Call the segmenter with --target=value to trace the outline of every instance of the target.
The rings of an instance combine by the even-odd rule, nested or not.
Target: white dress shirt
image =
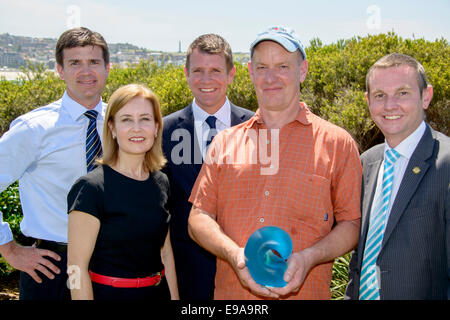
[[[400,155],[394,165],[394,176],[391,194],[387,212],[386,221],[388,221],[393,204],[397,194],[406,169],[408,165],[410,159],[424,133],[426,128],[425,122],[422,121],[418,128],[398,145],[394,148]],[[383,176],[384,159],[379,169],[376,190],[371,210],[374,210],[374,205],[378,204],[378,199],[381,195]],[[392,149],[385,140],[385,154],[388,149]]]
[[[199,107],[194,99],[192,106],[196,133],[199,145],[201,147],[203,160],[205,158],[206,150],[207,150],[206,143],[210,128],[205,120],[211,115]],[[231,106],[227,97],[224,104],[216,113],[211,114],[217,118],[216,123],[216,127],[217,133],[231,126]]]
[[[67,242],[67,224],[68,220],[67,205],[67,195],[74,182],[81,176],[87,174],[85,142],[89,119],[83,114],[88,110],[70,98],[66,91],[61,99],[43,107],[34,110],[19,117],[12,122],[9,130],[0,139],[0,192],[19,179],[19,191],[23,214],[23,219],[20,225],[21,231],[25,236],[59,242]],[[0,218],[0,245],[7,243],[13,239],[9,225]],[[97,129],[101,139],[106,104],[100,100],[94,110],[98,111]]]

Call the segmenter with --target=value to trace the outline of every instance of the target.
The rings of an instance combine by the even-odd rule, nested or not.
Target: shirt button
[[[268,196],[269,196],[270,192],[269,191],[265,191],[265,195]]]
[[[264,222],[264,218],[260,218],[261,219],[259,220],[262,224]]]

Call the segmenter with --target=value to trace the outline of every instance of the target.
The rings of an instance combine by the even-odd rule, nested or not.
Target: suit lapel
[[[373,162],[372,162],[367,165],[367,169],[364,174],[364,186],[365,184],[364,193],[364,199],[367,199],[367,201],[364,201],[362,211],[366,214],[363,214],[362,220],[362,224],[367,232],[368,222],[370,219],[370,213],[371,209],[376,188],[377,181],[379,170],[383,159],[379,159]]]
[[[424,135],[415,150],[410,159],[399,188],[399,190],[394,201],[386,228],[384,236],[381,251],[388,240],[408,204],[415,193],[417,188],[430,166],[426,161],[432,155],[434,147],[434,140],[432,136],[430,128],[429,129],[428,124]],[[417,167],[421,170],[418,174],[416,170],[412,170]]]
[[[245,114],[238,109],[235,105],[230,102],[231,116],[230,121],[231,119],[231,126],[234,126],[239,124],[243,122],[245,118]]]
[[[179,120],[178,127],[184,129],[188,131],[190,135],[191,157],[191,163],[195,165],[189,166],[198,173],[201,167],[202,161],[203,163],[201,152],[200,146],[199,146],[194,122],[194,118],[192,110],[192,104],[190,104],[180,116]]]
[[[379,170],[383,159],[384,151],[384,146],[382,146],[372,159],[368,161],[368,162],[364,169],[363,174],[363,182],[364,192],[362,204],[362,219],[361,224],[362,228],[361,239],[359,243],[360,251],[362,253],[366,240],[369,225],[371,209],[374,198],[378,177]],[[359,260],[361,264],[363,255],[360,255]]]

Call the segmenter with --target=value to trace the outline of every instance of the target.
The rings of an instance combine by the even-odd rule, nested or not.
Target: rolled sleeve
[[[343,221],[356,220],[361,218],[360,202],[361,196],[362,172],[362,167],[357,146],[353,139],[352,140],[349,136],[342,145],[342,152],[340,152],[340,157],[335,158],[340,160],[337,164],[337,168],[336,173],[333,178],[332,187],[331,191],[335,218],[337,222]]]
[[[3,215],[1,211],[0,212],[0,245],[3,245],[13,240],[13,235],[10,228],[8,223],[3,221]]]

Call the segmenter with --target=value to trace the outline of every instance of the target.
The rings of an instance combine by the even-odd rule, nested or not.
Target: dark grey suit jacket
[[[428,126],[409,162],[391,210],[380,252],[376,262],[379,272],[381,299],[450,299],[450,156],[450,138],[432,129]],[[370,217],[370,213],[376,186],[379,169],[384,157],[384,144],[380,144],[363,153],[361,157],[363,168],[362,203],[362,213],[361,228],[358,247],[352,255],[349,271],[349,282],[345,298],[358,299],[361,266]]]
[[[176,267],[180,300],[208,300],[213,298],[214,282],[216,267],[216,257],[199,246],[189,237],[187,226],[191,205],[188,200],[192,189],[203,163],[201,151],[196,134],[192,109],[192,104],[184,108],[164,117],[163,140],[163,150],[168,161],[166,166],[163,170],[169,178],[170,186],[169,210],[171,214],[170,228],[172,245]],[[253,116],[254,112],[231,104],[231,126],[244,122]],[[187,162],[179,163],[181,157]],[[184,143],[184,147],[181,151],[180,143]],[[175,140],[172,141],[172,134]]]

